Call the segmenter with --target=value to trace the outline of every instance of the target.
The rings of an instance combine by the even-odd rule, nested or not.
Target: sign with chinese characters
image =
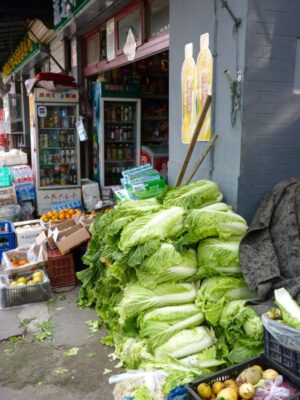
[[[61,189],[37,190],[37,209],[38,215],[42,215],[42,214],[51,210],[53,206],[59,205],[64,202],[69,202],[81,200],[81,188],[69,188],[71,189],[65,188],[67,189]]]
[[[55,30],[59,30],[62,27],[78,13],[90,0],[53,0],[53,6],[54,26]]]
[[[56,92],[41,88],[36,88],[34,94],[35,92],[35,100],[41,102],[46,102],[44,103],[52,102],[63,101],[73,103],[75,103],[79,101],[79,97],[78,90],[64,90],[60,92]]]

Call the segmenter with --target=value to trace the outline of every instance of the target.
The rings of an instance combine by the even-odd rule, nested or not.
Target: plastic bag
[[[6,205],[1,207],[0,208],[0,220],[3,220],[15,222],[20,220],[20,212],[21,208],[20,205]]]
[[[262,321],[265,328],[274,338],[279,344],[287,348],[298,352],[300,347],[300,330],[295,329],[277,321],[269,318],[266,315],[262,315]]]
[[[23,221],[32,220],[33,218],[34,207],[32,206],[31,202],[27,201],[28,202],[21,203],[20,217],[21,217]]]
[[[283,382],[283,378],[280,374],[275,380],[276,381],[268,380],[264,381],[261,387],[256,388],[255,395],[253,399],[256,400],[279,400],[290,397],[290,390],[281,386]]]
[[[143,385],[147,387],[151,396],[153,400],[163,400],[164,396],[162,392],[162,387],[165,379],[167,375],[164,371],[148,371],[139,370],[135,371],[129,371],[125,373],[109,377],[109,384],[115,384],[113,395],[114,395],[114,400],[124,400],[127,398],[134,398],[134,390]]]

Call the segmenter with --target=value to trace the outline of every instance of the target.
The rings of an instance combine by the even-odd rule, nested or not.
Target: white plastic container
[[[35,240],[44,229],[39,219],[27,221],[22,222],[18,222],[14,223],[16,237],[17,241],[17,245],[20,246],[26,244],[34,244]]]

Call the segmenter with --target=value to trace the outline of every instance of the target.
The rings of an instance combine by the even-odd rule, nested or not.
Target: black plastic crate
[[[278,342],[267,329],[264,329],[264,337],[265,355],[270,359],[282,365],[290,371],[296,375],[300,377],[300,348],[299,352],[289,349]]]
[[[43,301],[47,301],[52,298],[52,293],[49,279],[43,270],[43,283],[38,283],[30,285],[14,286],[9,286],[9,282],[16,280],[20,277],[24,277],[28,280],[32,276],[33,272],[26,272],[9,276],[7,275],[2,275],[0,278],[0,308],[7,308],[14,307],[26,304],[38,302]]]
[[[228,379],[235,379],[245,369],[254,365],[260,365],[264,369],[270,368],[274,369],[283,376],[285,382],[292,386],[298,392],[295,394],[285,399],[288,400],[293,400],[300,399],[300,377],[293,374],[288,370],[281,365],[269,359],[266,356],[262,355],[251,359],[246,362],[238,364],[222,370],[214,374],[202,377],[190,383],[186,386],[188,391],[190,395],[190,399],[202,400],[202,398],[198,395],[197,390],[197,386],[201,383],[207,383],[210,385],[217,381],[224,381]]]

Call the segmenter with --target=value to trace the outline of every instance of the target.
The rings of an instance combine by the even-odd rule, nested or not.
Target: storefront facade
[[[90,94],[91,83],[104,79],[110,80],[112,72],[166,51],[168,56],[168,78],[169,82],[168,105],[169,132],[168,139],[168,182],[174,184],[189,144],[182,142],[181,128],[182,120],[181,75],[185,44],[193,43],[193,56],[196,61],[200,45],[200,35],[209,33],[209,47],[213,57],[212,112],[212,132],[220,137],[193,179],[212,179],[219,184],[227,202],[250,221],[264,194],[277,182],[298,175],[300,164],[298,153],[300,142],[299,135],[299,84],[297,75],[300,47],[297,43],[299,34],[299,5],[293,0],[287,5],[279,1],[232,0],[227,2],[214,0],[195,0],[149,1],[129,0],[107,1],[86,0],[71,2],[68,6],[64,1],[56,0],[54,4],[54,22],[55,34],[50,43],[51,52],[67,72],[73,74],[80,85],[85,86]],[[133,27],[134,47],[131,60],[123,53],[129,27]],[[188,168],[188,173],[206,148],[207,143],[198,141]],[[93,158],[93,148],[84,145],[85,170],[88,171],[88,159]],[[44,64],[44,69],[59,73],[59,67],[51,59]],[[35,71],[33,67],[25,70],[32,77]],[[90,126],[90,136],[94,127]],[[161,11],[155,14],[156,7]]]
[[[199,39],[201,34],[209,33],[210,49],[213,55],[214,65],[212,131],[220,136],[218,141],[196,174],[195,179],[210,178],[219,184],[228,202],[250,221],[256,208],[267,190],[279,181],[298,174],[300,160],[296,153],[299,145],[299,140],[296,134],[298,127],[298,96],[293,93],[296,50],[297,24],[297,4],[292,1],[287,9],[282,2],[234,0],[227,2],[229,9],[225,7],[222,1],[172,0],[169,6],[169,25],[168,36],[164,35],[155,42],[155,46],[169,47],[169,152],[168,175],[169,183],[174,184],[188,145],[181,141],[181,69],[184,58],[184,45],[193,42],[195,60],[199,50]],[[122,15],[125,6],[135,8],[136,2],[114,2],[115,10],[111,6],[107,8],[104,3],[94,26],[85,27],[83,34],[77,33],[85,39],[115,15]],[[127,61],[124,55],[116,54],[116,59],[111,61],[94,60],[88,64],[81,53],[83,63],[82,74],[83,78],[113,68]],[[198,142],[190,164],[191,169],[206,146],[206,142]],[[233,81],[241,80],[233,97],[230,83],[223,73],[228,70]],[[136,59],[146,57],[148,43],[137,47]]]

